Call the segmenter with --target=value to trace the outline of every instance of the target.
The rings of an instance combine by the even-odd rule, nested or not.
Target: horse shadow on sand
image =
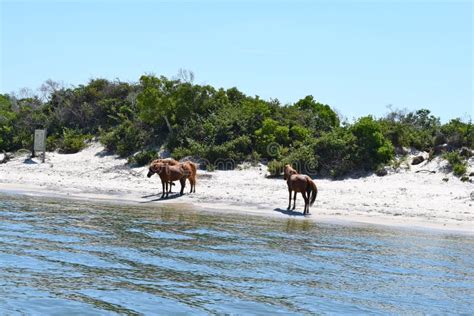
[[[279,212],[286,215],[291,216],[305,216],[301,211],[297,211],[285,209],[279,208],[275,208],[274,211]],[[310,215],[312,214],[308,214],[306,215]]]
[[[148,199],[148,198],[157,197],[157,198],[146,201],[139,202],[142,203],[148,203],[160,201],[170,200],[175,199],[181,197],[180,193],[178,192],[175,193],[171,192],[168,197],[162,197],[162,193],[153,194],[149,195],[142,196],[141,198]]]

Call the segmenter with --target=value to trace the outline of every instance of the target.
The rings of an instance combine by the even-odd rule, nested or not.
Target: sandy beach
[[[244,165],[235,170],[207,172],[199,169],[196,193],[189,194],[189,182],[182,197],[172,196],[166,200],[160,200],[161,184],[158,176],[146,177],[148,167],[130,168],[125,160],[113,155],[107,155],[100,144],[92,143],[84,150],[76,154],[47,153],[45,164],[39,159],[27,159],[27,154],[17,156],[5,164],[0,164],[0,192],[82,199],[103,200],[122,203],[142,203],[147,205],[186,204],[200,209],[229,212],[239,212],[267,216],[292,217],[315,221],[358,222],[396,226],[428,228],[461,231],[474,234],[474,202],[470,195],[474,193],[474,184],[461,181],[446,170],[446,162],[438,158],[415,166],[402,165],[400,169],[389,171],[388,176],[380,177],[374,175],[358,178],[349,178],[342,180],[315,179],[319,192],[310,216],[302,217],[303,200],[299,195],[295,212],[286,211],[289,197],[284,179],[266,178],[267,172],[265,165],[254,167]],[[473,171],[474,160],[470,159],[468,172]],[[173,186],[173,193],[178,192],[180,185]]]

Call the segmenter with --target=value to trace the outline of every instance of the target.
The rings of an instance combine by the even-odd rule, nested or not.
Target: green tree
[[[294,106],[296,108],[300,111],[299,115],[301,120],[303,120],[304,126],[307,126],[314,130],[317,134],[325,131],[329,131],[335,127],[339,126],[339,119],[336,113],[327,105],[319,103],[314,100],[313,96],[309,95],[295,103]]]
[[[274,158],[279,156],[280,151],[278,145],[282,146],[287,146],[289,143],[289,128],[286,126],[280,126],[277,121],[269,118],[264,120],[261,128],[255,131],[255,135],[257,140],[257,149],[260,154],[264,157],[270,157]]]
[[[386,139],[382,133],[382,129],[379,123],[370,116],[366,116],[359,119],[350,129],[355,138],[355,160],[359,164],[367,169],[373,169],[380,164],[389,162],[394,156],[394,149],[390,141]]]
[[[0,94],[0,151],[6,151],[11,150],[13,141],[13,125],[16,118],[16,113],[13,111],[11,102],[9,96]]]
[[[466,123],[461,121],[461,119],[457,118],[452,120],[441,127],[441,131],[450,145],[458,148],[463,146],[474,147],[474,125],[470,122]]]
[[[170,81],[163,77],[159,78],[152,76],[141,76],[140,81],[142,88],[142,90],[137,97],[137,105],[140,119],[144,122],[151,124],[160,124],[160,119],[164,119],[169,132],[172,133],[173,129],[171,123],[175,113],[175,105],[170,95],[171,95],[175,83]]]

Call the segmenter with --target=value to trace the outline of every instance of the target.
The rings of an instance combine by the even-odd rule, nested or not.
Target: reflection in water
[[[125,313],[175,313],[180,312],[197,314],[222,313],[244,314],[344,312],[361,313],[372,311],[396,313],[465,313],[474,309],[471,299],[474,294],[474,239],[468,236],[388,229],[371,226],[353,227],[315,223],[304,219],[270,219],[254,216],[218,214],[166,208],[134,207],[0,195],[0,314],[15,312],[34,313],[56,312],[61,314],[78,312],[82,314]]]

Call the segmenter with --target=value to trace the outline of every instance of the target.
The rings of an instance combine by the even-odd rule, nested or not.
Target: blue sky
[[[180,68],[192,70],[196,76],[195,83],[227,88],[235,86],[247,94],[279,99],[283,103],[291,103],[311,93],[319,102],[330,104],[349,119],[369,114],[380,116],[388,112],[387,105],[410,109],[427,108],[444,121],[456,117],[473,117],[473,5],[471,1],[264,1],[155,1],[1,1],[1,63],[0,92],[7,93],[26,87],[36,89],[48,78],[71,85],[78,85],[97,77],[134,82],[145,72],[174,77]]]

